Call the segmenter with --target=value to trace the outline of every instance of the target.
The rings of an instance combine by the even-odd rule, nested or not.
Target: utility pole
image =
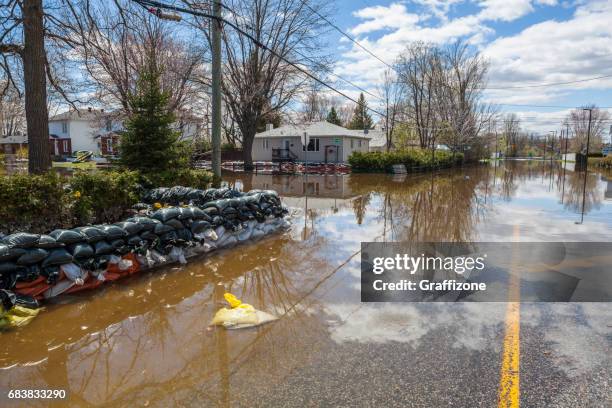
[[[589,117],[587,134],[586,155],[585,162],[583,188],[583,198],[580,224],[582,224],[584,219],[585,206],[586,194],[586,189],[588,170],[588,160],[589,154],[590,134],[591,128],[592,112],[592,108],[583,108],[583,111],[589,111]]]
[[[213,0],[213,16],[215,17],[212,22],[212,169],[215,176],[220,180],[221,174],[221,0]]]

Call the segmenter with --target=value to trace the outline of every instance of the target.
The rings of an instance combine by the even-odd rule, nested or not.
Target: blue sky
[[[549,0],[425,0],[399,1],[366,0],[337,0],[335,4],[334,22],[385,61],[392,63],[398,54],[410,41],[421,40],[443,45],[460,38],[468,41],[490,61],[489,87],[506,87],[578,80],[605,75],[612,75],[612,0],[571,1]],[[612,107],[612,78],[554,87],[485,91],[485,98],[492,102],[514,104],[578,106],[590,103]],[[337,31],[329,31],[329,47],[338,54],[336,73],[374,92],[384,69],[384,65],[345,39]],[[524,118],[524,127],[534,131],[545,132],[556,129],[569,109],[563,108],[543,108],[503,105],[502,111],[516,112]],[[352,96],[359,92],[348,85],[338,85]]]

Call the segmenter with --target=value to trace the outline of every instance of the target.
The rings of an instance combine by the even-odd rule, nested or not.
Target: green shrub
[[[213,175],[208,171],[196,169],[183,169],[174,171],[169,170],[151,175],[144,176],[135,171],[100,171],[92,172],[78,171],[71,177],[63,177],[55,172],[39,175],[18,174],[0,177],[0,232],[9,233],[20,231],[43,233],[58,228],[66,228],[93,223],[111,223],[121,220],[125,215],[125,211],[138,201],[145,188],[180,185],[198,188],[208,188],[213,181]]]
[[[463,153],[455,153],[453,162],[453,153],[446,151],[436,151],[433,159],[431,151],[416,149],[407,149],[387,152],[353,152],[349,158],[349,163],[353,171],[360,172],[390,172],[393,165],[400,164],[404,164],[409,172],[414,167],[426,169],[438,166],[446,167],[461,163],[463,160]]]
[[[119,220],[126,210],[139,201],[141,191],[140,176],[138,172],[132,171],[108,171],[88,172],[80,171],[75,173],[69,181],[69,189],[72,199],[72,212],[75,224],[79,225],[95,222],[115,222]]]
[[[169,170],[143,176],[143,185],[145,188],[164,187],[169,187],[179,185],[203,189],[210,187],[214,181],[212,173],[206,170],[200,169],[181,168],[173,171]]]

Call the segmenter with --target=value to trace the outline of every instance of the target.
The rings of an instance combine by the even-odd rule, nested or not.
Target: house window
[[[360,139],[358,142],[358,147],[361,148],[362,146],[362,142]]]
[[[63,140],[63,149],[62,147],[63,152],[69,152],[68,141],[69,140]]]
[[[318,152],[319,150],[319,138],[310,138],[309,141],[307,148],[308,151],[313,151]],[[306,149],[303,145],[303,151],[306,151]]]
[[[354,141],[352,138],[350,141],[350,148],[353,149],[354,147]]]
[[[64,122],[61,123],[62,127],[62,133],[66,134],[68,131],[68,123],[64,121]]]
[[[113,142],[112,138],[108,138],[107,140],[106,138],[107,148],[107,152],[110,154],[114,153],[113,152]]]
[[[264,150],[268,150],[269,148],[269,140],[267,139],[263,139],[263,146]]]
[[[109,119],[107,119],[106,122],[106,131],[111,131],[112,129],[112,121]]]

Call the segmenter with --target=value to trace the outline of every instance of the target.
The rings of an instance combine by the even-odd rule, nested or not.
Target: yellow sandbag
[[[0,327],[18,327],[26,325],[38,315],[40,309],[30,309],[15,305],[9,311],[4,314],[0,320]]]
[[[233,308],[240,306],[242,303],[236,296],[230,293],[225,293],[224,296],[225,300],[229,303],[230,307]]]
[[[226,328],[236,329],[256,326],[265,323],[276,320],[276,317],[264,312],[256,310],[252,305],[243,303],[232,294],[230,293],[225,293],[224,296],[225,300],[230,304],[231,309],[223,308],[218,311],[213,318],[210,324],[212,325],[223,326]]]

